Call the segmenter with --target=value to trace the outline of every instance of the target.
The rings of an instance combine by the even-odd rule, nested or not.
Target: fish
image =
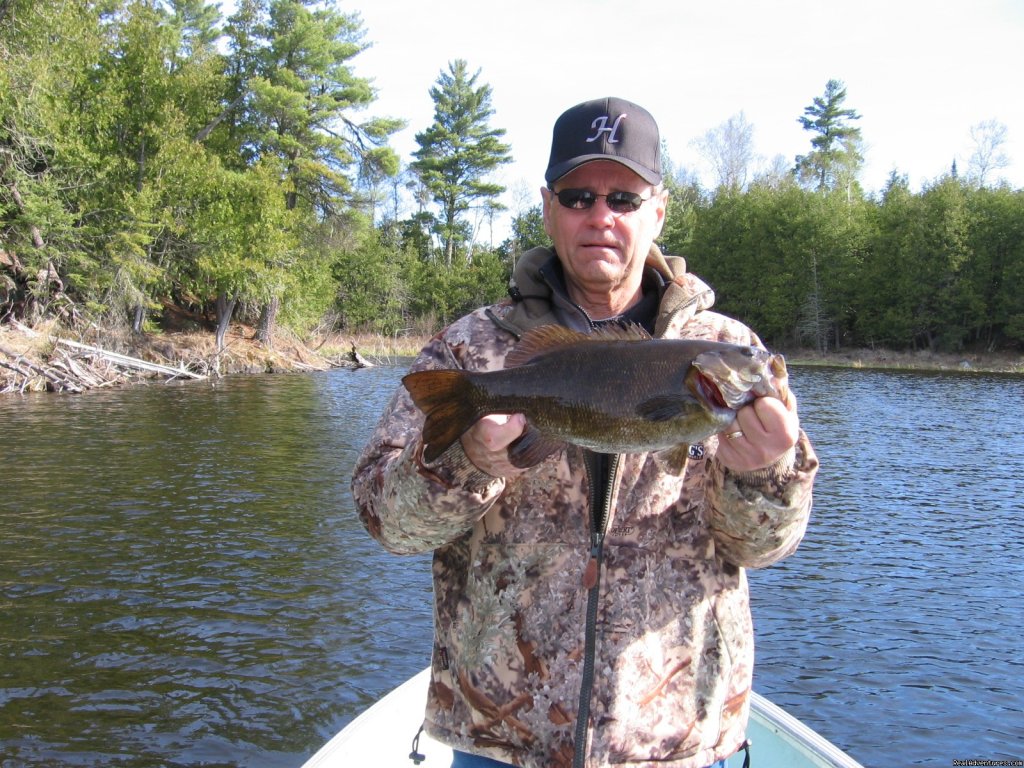
[[[783,356],[758,347],[703,340],[653,338],[639,326],[609,326],[587,334],[558,325],[546,325],[528,331],[506,357],[504,369],[482,372],[453,369],[432,369],[408,373],[401,381],[415,404],[425,414],[423,459],[434,462],[484,415],[523,413],[527,422],[526,432],[509,447],[509,459],[516,467],[532,467],[568,443],[600,453],[619,454],[685,450],[726,428],[735,419],[735,411],[759,397],[771,396],[789,402],[788,374]]]

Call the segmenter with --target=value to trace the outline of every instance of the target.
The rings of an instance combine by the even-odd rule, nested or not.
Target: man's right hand
[[[522,435],[526,428],[526,417],[522,414],[492,414],[483,417],[460,438],[465,454],[476,467],[494,477],[503,477],[520,474],[523,470],[514,466],[508,459],[508,446]]]

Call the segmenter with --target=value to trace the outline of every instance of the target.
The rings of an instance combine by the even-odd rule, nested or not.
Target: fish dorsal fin
[[[597,327],[587,338],[591,340],[614,341],[634,341],[651,340],[651,336],[641,325],[629,322],[616,322]]]
[[[622,325],[614,324],[602,326],[587,334],[560,325],[548,324],[531,330],[525,333],[519,343],[506,357],[505,367],[509,368],[527,364],[539,355],[576,344],[601,341],[637,341],[651,338],[647,331],[637,324]]]
[[[517,345],[507,356],[505,362],[505,367],[513,367],[526,364],[539,355],[586,340],[585,334],[563,326],[553,324],[549,324],[527,331]]]

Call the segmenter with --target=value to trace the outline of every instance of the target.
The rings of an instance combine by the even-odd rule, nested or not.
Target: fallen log
[[[183,377],[194,379],[206,379],[205,375],[195,373],[182,367],[178,368],[161,365],[136,358],[112,352],[96,347],[64,339],[57,339],[57,343],[95,355],[115,364],[162,375],[174,378]]]

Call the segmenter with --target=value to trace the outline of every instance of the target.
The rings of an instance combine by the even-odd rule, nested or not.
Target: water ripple
[[[366,535],[352,511],[350,469],[403,371],[380,368],[303,376],[237,377],[221,383],[92,392],[75,398],[29,397],[0,399],[0,427],[5,443],[0,514],[0,763],[7,766],[294,766],[358,711],[428,662],[430,643],[430,557],[391,557]],[[869,765],[949,764],[954,759],[1020,758],[1024,737],[1019,628],[1022,624],[1024,428],[1020,412],[1024,383],[1020,377],[910,374],[795,368],[792,372],[804,422],[823,458],[812,524],[798,553],[778,566],[750,574],[758,647],[755,686]]]

